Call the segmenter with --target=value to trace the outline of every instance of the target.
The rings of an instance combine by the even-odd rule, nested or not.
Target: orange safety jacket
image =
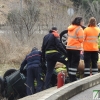
[[[65,48],[69,49],[78,50],[82,50],[82,43],[84,39],[84,32],[82,28],[81,27],[81,26],[74,25],[70,25],[68,28],[68,36],[67,47]]]
[[[100,29],[96,27],[87,27],[86,29],[85,27],[84,34],[85,36],[83,46],[84,51],[98,51],[98,38],[100,31]]]

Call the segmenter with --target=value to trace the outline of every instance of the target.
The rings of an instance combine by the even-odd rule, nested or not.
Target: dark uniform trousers
[[[96,51],[84,51],[84,61],[85,65],[84,74],[85,77],[90,76],[90,67],[92,67],[92,74],[94,74],[98,73],[97,60],[98,62],[98,52]]]
[[[71,50],[67,49],[68,55],[68,62],[69,74],[70,80],[71,82],[76,81],[76,74],[79,63],[80,59],[80,50]]]
[[[41,74],[40,76],[41,72],[41,68],[37,65],[33,65],[35,66],[28,66],[27,71],[27,77],[26,81],[27,87],[27,95],[31,95],[35,93],[36,92],[38,92],[42,90],[43,86],[43,81],[41,79]],[[35,92],[34,82],[35,78],[37,82],[37,87]],[[36,66],[38,67],[35,67]]]
[[[50,87],[50,83],[53,72],[55,65],[57,61],[62,63],[66,65],[66,69],[67,67],[68,61],[67,61],[65,56],[58,52],[54,53],[52,53],[46,54],[47,65],[47,69],[45,82],[44,89],[46,89]]]

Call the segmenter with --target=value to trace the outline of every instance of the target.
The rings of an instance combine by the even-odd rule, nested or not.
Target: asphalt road
[[[70,100],[100,100],[100,99],[96,99],[96,96],[95,99],[93,99],[93,95],[95,95],[95,92],[92,91],[96,90],[100,90],[100,84],[98,85],[97,85],[82,92],[69,99]],[[97,96],[97,98],[98,98],[98,97]]]

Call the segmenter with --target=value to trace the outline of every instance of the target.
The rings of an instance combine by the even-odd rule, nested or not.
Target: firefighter
[[[92,65],[92,74],[94,74],[98,73],[97,60],[98,62],[98,38],[100,31],[100,30],[97,26],[96,28],[96,19],[93,17],[92,16],[89,20],[89,23],[87,28],[85,28],[84,33],[85,37],[83,45],[84,53],[84,61],[85,65],[84,74],[85,77],[90,76],[90,62],[93,62],[91,63]]]
[[[82,17],[76,17],[72,22],[72,26],[71,24],[68,28],[68,40],[67,45],[66,49],[67,47],[68,57],[68,62],[69,74],[70,80],[71,82],[76,81],[76,74],[80,59],[80,52],[82,49],[82,45],[84,37],[84,35],[83,28],[80,26],[83,26],[83,21]]]
[[[65,57],[67,57],[67,53],[60,41],[59,39],[59,35],[56,27],[52,27],[52,29],[48,32],[50,33],[45,36],[44,37],[42,47],[43,58],[45,62],[46,59],[47,63],[47,69],[45,82],[44,89],[46,89],[50,87],[50,83],[54,68],[57,61],[58,61],[65,64],[67,67],[67,60],[69,60]]]
[[[41,77],[40,72],[41,74],[42,70],[40,66],[41,62],[41,51],[38,51],[38,49],[34,47],[31,52],[32,53],[28,54],[22,63],[20,68],[20,72],[23,72],[23,69],[27,63],[26,71],[27,71],[26,85],[27,89],[27,95],[30,95],[35,93],[35,86],[33,85],[36,78],[37,84],[36,92],[38,92],[42,90],[43,82],[42,80],[41,82]]]

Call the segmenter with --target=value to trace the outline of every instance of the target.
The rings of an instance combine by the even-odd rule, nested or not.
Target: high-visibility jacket
[[[82,50],[82,43],[84,39],[84,32],[82,28],[81,27],[81,26],[74,25],[70,25],[68,28],[68,38],[67,45],[67,49],[80,50]]]
[[[87,27],[86,29],[85,27],[84,34],[85,35],[84,40],[83,47],[84,51],[98,51],[98,38],[100,31],[100,29],[96,27]]]

